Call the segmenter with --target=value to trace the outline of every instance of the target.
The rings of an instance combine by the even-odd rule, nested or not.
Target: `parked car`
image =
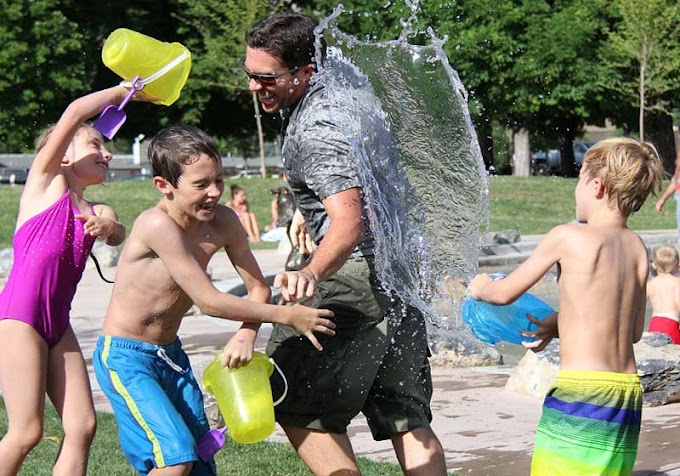
[[[0,183],[7,184],[25,184],[27,179],[28,173],[28,169],[14,168],[2,168],[0,171]]]
[[[562,162],[560,149],[550,149],[545,151],[538,151],[531,154],[532,172],[533,175],[539,175],[546,176],[562,172]],[[574,155],[574,160],[577,170],[581,167],[582,162],[586,152],[596,142],[588,141],[576,141],[572,144]]]

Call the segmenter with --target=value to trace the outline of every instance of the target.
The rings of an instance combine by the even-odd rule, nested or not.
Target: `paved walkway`
[[[502,476],[523,476],[528,474],[534,434],[541,412],[541,399],[520,395],[503,389],[505,382],[512,371],[512,367],[486,367],[463,369],[433,369],[434,393],[432,405],[434,417],[433,427],[445,447],[448,468],[462,474]],[[680,476],[680,458],[677,446],[680,433],[680,403],[656,408],[645,408],[635,475]],[[91,371],[91,356],[103,320],[112,285],[102,282],[93,268],[87,268],[73,304],[72,322]],[[204,368],[220,351],[238,324],[205,316],[186,317],[179,334],[198,377]],[[364,418],[358,416],[348,430],[357,455],[396,462],[390,443],[373,441]],[[489,248],[490,255],[506,264],[520,263],[535,245],[539,237],[527,237],[520,243]],[[212,275],[220,289],[230,289],[241,282],[224,253],[219,253],[211,263]],[[286,256],[274,250],[258,250],[254,253],[265,275],[272,275],[282,269]],[[676,236],[673,230],[645,233],[645,242],[674,242]],[[99,410],[111,411],[92,374],[92,380],[96,405]],[[262,350],[271,328],[264,325],[257,345]],[[287,441],[281,431],[277,430],[271,439],[275,441]],[[501,263],[482,257],[479,263],[490,266]],[[104,269],[107,276],[112,277],[115,269]]]

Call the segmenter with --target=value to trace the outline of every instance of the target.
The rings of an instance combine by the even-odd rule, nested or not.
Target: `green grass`
[[[489,178],[491,217],[489,230],[518,229],[522,235],[545,233],[554,226],[574,220],[574,193],[576,179],[553,177],[520,177],[498,176]],[[154,205],[160,198],[160,194],[156,191],[151,182],[147,181],[124,181],[93,187],[86,192],[87,198],[108,203],[115,209],[123,223],[129,230],[135,218],[141,211]],[[271,221],[270,204],[273,196],[269,191],[280,186],[277,178],[254,178],[227,181],[222,203],[229,199],[229,184],[237,183],[246,189],[249,201],[261,227]],[[634,230],[657,229],[672,229],[676,227],[674,199],[669,200],[663,214],[657,214],[654,208],[655,199],[649,199],[640,211],[632,216],[629,224]],[[0,248],[10,247],[15,224],[18,202],[22,187],[1,186],[0,191]],[[269,248],[276,247],[275,243],[252,244],[253,248]]]
[[[518,229],[522,235],[544,233],[557,225],[575,220],[575,211],[574,192],[577,180],[573,178],[549,177],[523,177],[497,176],[489,178],[490,200],[490,231],[509,229]],[[676,228],[675,209],[675,202],[672,198],[667,201],[662,214],[658,214],[654,207],[657,198],[650,197],[638,213],[633,214],[629,221],[629,226],[635,230],[672,229]]]
[[[228,443],[216,456],[218,474],[230,474],[242,476],[255,476],[268,475],[293,476],[312,475],[298,457],[290,445],[274,443],[260,443],[252,445],[238,445],[228,439]],[[112,476],[132,476],[136,474],[123,455],[118,442],[117,426],[113,415],[98,412],[98,426],[96,436],[91,448],[88,470],[88,474]],[[53,407],[48,404],[45,415],[45,428],[43,440],[29,455],[25,461],[19,474],[23,476],[48,476],[52,474],[51,468],[63,436],[60,421]],[[395,476],[403,474],[398,465],[371,461],[360,457],[359,464],[364,474],[379,476]],[[7,418],[4,404],[0,399],[0,436],[7,432]]]

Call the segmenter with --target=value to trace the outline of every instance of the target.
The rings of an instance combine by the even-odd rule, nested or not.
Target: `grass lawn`
[[[250,445],[235,444],[229,440],[226,446],[216,456],[218,473],[242,476],[257,476],[270,475],[285,476],[312,475],[289,444],[261,443]],[[135,476],[135,472],[124,457],[118,442],[117,426],[113,415],[99,412],[97,433],[91,449],[88,470],[88,474],[112,476]],[[51,476],[51,468],[62,437],[60,421],[53,407],[48,404],[45,417],[45,428],[43,440],[29,455],[23,465],[19,475],[24,476]],[[378,463],[361,457],[359,463],[363,474],[379,476],[398,476],[403,474],[397,464]],[[7,431],[7,420],[4,404],[0,399],[0,437]]]
[[[522,235],[544,233],[556,225],[574,220],[574,190],[577,180],[557,177],[525,177],[498,176],[489,178],[491,216],[490,231],[518,229]],[[147,181],[124,181],[93,187],[85,193],[89,199],[109,203],[117,212],[121,220],[129,230],[135,218],[141,211],[154,205],[160,198],[160,193],[156,191],[151,182]],[[246,189],[251,207],[257,217],[261,228],[271,221],[270,203],[274,196],[268,191],[279,186],[279,179],[254,177],[226,181],[222,204],[230,199],[229,188],[230,183],[237,183]],[[0,248],[10,247],[15,224],[19,197],[23,186],[0,186]],[[655,199],[649,199],[642,209],[631,217],[630,225],[634,230],[657,229],[672,229],[676,227],[674,199],[669,200],[662,214],[657,214],[654,208]],[[275,248],[277,243],[257,243],[252,248]]]

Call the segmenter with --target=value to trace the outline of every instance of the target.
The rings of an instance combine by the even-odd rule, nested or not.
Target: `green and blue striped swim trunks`
[[[531,469],[531,476],[577,475],[582,476],[597,475],[608,476],[631,475],[636,458],[641,419],[642,389],[638,375],[598,371],[582,371],[560,370],[554,384],[548,392],[544,402],[542,415],[537,431]]]

